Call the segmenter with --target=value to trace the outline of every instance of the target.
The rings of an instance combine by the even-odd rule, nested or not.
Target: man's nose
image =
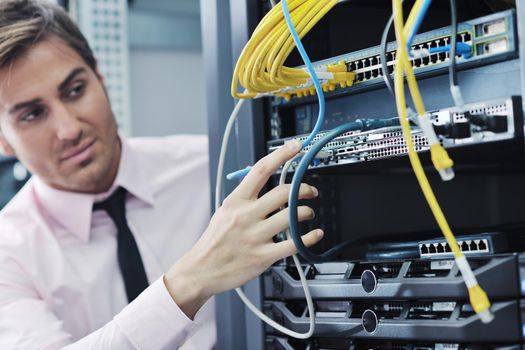
[[[76,140],[81,132],[81,124],[79,120],[77,115],[71,110],[66,107],[63,103],[56,103],[53,109],[53,111],[55,122],[56,135],[59,140]]]

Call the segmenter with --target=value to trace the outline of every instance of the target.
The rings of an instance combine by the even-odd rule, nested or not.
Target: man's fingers
[[[276,172],[278,168],[288,160],[294,157],[299,151],[301,146],[300,142],[296,140],[291,140],[282,147],[274,151],[257,162],[252,168],[248,174],[230,196],[236,197],[240,199],[252,199],[256,198],[258,194],[266,183],[271,175]]]
[[[262,221],[258,224],[256,230],[257,234],[260,236],[262,241],[265,241],[270,239],[278,233],[283,231],[288,228],[289,223],[288,219],[289,209],[287,208],[283,210]],[[306,206],[300,206],[297,208],[298,214],[298,221],[301,222],[307,220],[313,219],[315,215],[314,211],[310,208]]]
[[[287,203],[289,194],[291,188],[291,184],[285,184],[274,188],[270,191],[258,199],[256,203],[256,207],[257,213],[259,217],[263,218],[282,207]],[[312,199],[318,196],[318,190],[314,187],[304,183],[302,183],[299,190],[299,199]]]
[[[297,253],[297,250],[292,239],[276,243],[270,245],[272,251],[271,251],[270,255],[273,262],[287,257]],[[321,229],[316,229],[302,236],[302,241],[306,247],[310,247],[319,242],[322,238],[324,234]]]

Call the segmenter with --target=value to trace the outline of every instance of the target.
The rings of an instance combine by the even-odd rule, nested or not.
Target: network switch
[[[462,56],[458,54],[457,67],[470,67],[508,59],[517,56],[517,35],[514,10],[509,10],[460,23],[458,27],[457,42],[471,46],[470,54]],[[380,55],[381,47],[377,46],[350,53],[325,59],[314,63],[314,67],[320,69],[342,62],[346,64],[348,71],[356,74],[355,80],[350,87],[334,85],[326,89],[328,96],[358,91],[373,86],[383,84],[383,74]],[[450,58],[448,52],[441,52],[419,58],[413,57],[411,61],[415,73],[421,76],[426,76],[446,70]],[[450,46],[450,27],[444,27],[415,36],[411,50],[432,49]],[[389,75],[393,72],[395,64],[397,44],[392,42],[387,44],[387,65]],[[275,104],[286,104],[286,99],[276,99]],[[309,94],[290,95],[301,97]]]
[[[460,250],[466,255],[487,255],[497,253],[508,248],[506,237],[504,234],[492,233],[479,235],[457,237],[457,243]],[[452,256],[452,252],[451,248],[444,238],[440,238],[421,242],[418,245],[420,257],[425,258],[432,258]]]

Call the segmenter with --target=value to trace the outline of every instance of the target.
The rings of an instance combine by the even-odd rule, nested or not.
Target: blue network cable
[[[312,131],[302,145],[303,148],[310,144],[314,137],[320,130],[324,122],[325,110],[325,97],[317,75],[300,39],[291,19],[288,5],[286,0],[282,0],[281,2],[283,14],[289,30],[296,46],[307,69],[311,77],[315,87],[319,104],[319,111],[317,120]],[[234,172],[227,174],[226,178],[230,180],[243,177],[247,175],[251,168],[251,166],[249,166],[244,169],[238,170]]]
[[[410,51],[411,56],[418,58],[435,54],[439,53],[450,52],[452,57],[452,45],[445,45],[445,46],[417,49]],[[472,49],[471,45],[459,41],[456,45],[455,55],[456,54],[468,59],[472,56]]]
[[[458,42],[456,45],[456,53],[466,58],[470,58],[472,54],[471,51],[472,53],[471,45],[462,42]],[[451,49],[451,45],[446,45],[446,46],[430,48],[428,50],[430,54],[453,51]]]
[[[304,155],[296,169],[291,184],[291,188],[288,201],[289,205],[289,232],[300,255],[311,263],[318,263],[327,261],[331,259],[352,243],[352,241],[343,242],[319,255],[312,253],[303,243],[299,232],[297,211],[299,198],[299,189],[305,173],[316,155],[327,143],[341,134],[350,131],[364,131],[386,127],[399,126],[399,118],[391,119],[359,119],[353,122],[343,124],[331,130],[321,137]]]
[[[408,36],[407,41],[408,50],[410,53],[410,49],[414,38],[418,31],[432,1],[433,0],[425,0],[419,13],[415,21],[411,31]]]
[[[303,148],[310,144],[310,143],[318,132],[319,132],[324,121],[325,111],[325,99],[323,91],[319,82],[319,80],[310,60],[308,55],[305,50],[294,26],[291,19],[286,0],[281,1],[283,13],[289,30],[292,36],[296,46],[306,66],[308,71],[311,76],[317,93],[319,105],[319,111],[317,120],[315,125],[311,133],[308,137],[303,143]]]

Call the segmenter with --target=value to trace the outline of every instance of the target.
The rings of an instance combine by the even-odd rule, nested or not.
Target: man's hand
[[[272,239],[276,234],[285,230],[288,226],[288,208],[269,216],[287,202],[290,186],[286,185],[279,186],[258,198],[259,193],[270,177],[279,167],[298,153],[301,145],[296,141],[292,141],[268,155],[255,164],[247,176],[231,194],[225,199],[223,204],[213,216],[207,229],[192,249],[174,264],[166,274],[164,280],[168,290],[176,303],[188,317],[193,319],[196,312],[212,295],[238,287],[259,275],[276,261],[296,253],[296,248],[291,240],[275,243]],[[305,234],[302,238],[305,246],[312,246],[322,238],[323,232],[318,229]],[[299,193],[299,199],[313,199],[319,194],[315,188],[306,184],[302,184]],[[299,222],[314,218],[314,211],[306,206],[299,206],[298,211]]]

